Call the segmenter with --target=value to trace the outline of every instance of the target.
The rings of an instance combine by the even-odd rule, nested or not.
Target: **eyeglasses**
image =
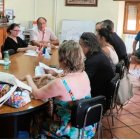
[[[20,32],[22,30],[11,30],[15,32]]]

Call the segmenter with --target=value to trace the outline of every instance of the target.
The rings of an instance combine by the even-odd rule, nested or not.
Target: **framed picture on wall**
[[[97,0],[66,0],[65,5],[68,6],[92,6],[90,7],[94,6],[97,6]]]

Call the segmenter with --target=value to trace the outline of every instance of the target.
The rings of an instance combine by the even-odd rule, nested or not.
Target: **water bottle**
[[[44,57],[47,59],[50,59],[51,57],[47,49],[46,49]]]
[[[7,70],[9,69],[10,63],[9,57],[9,53],[10,52],[6,51],[4,53],[4,69]]]
[[[47,50],[50,55],[51,53],[51,45],[52,44],[48,43]]]

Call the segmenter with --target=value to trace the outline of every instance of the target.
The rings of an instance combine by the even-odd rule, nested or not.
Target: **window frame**
[[[0,0],[0,9],[1,7],[2,11],[0,11],[2,14],[3,17],[4,15],[5,5],[5,1],[4,0]]]
[[[126,1],[125,4],[124,18],[123,31],[124,34],[136,34],[139,30],[140,32],[140,19],[139,21],[140,17],[140,1],[132,1],[134,2],[130,1]],[[136,30],[132,31],[133,30],[129,30],[127,29],[128,17],[128,7],[131,5],[135,5],[137,8],[136,23]]]

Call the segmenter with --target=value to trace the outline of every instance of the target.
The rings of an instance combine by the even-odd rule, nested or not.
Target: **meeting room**
[[[3,139],[94,139],[140,139],[140,54],[140,24],[139,20],[140,16],[140,0],[0,0],[0,138]]]

